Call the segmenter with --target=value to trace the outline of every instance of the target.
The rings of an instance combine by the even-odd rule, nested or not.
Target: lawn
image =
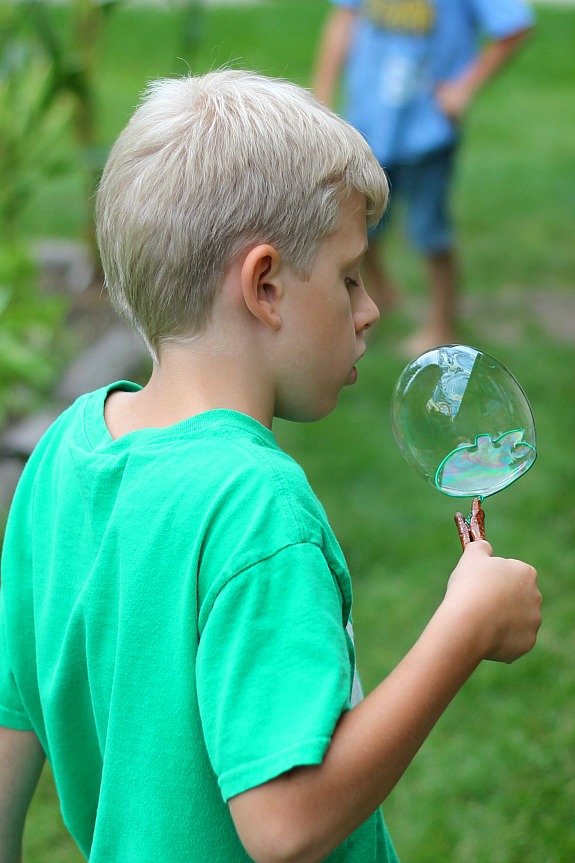
[[[383,809],[402,860],[417,863],[571,863],[575,858],[575,676],[573,662],[575,651],[575,522],[573,501],[575,417],[575,329],[573,215],[575,194],[574,111],[572,74],[575,10],[539,7],[537,33],[517,61],[482,95],[469,118],[455,196],[464,280],[462,339],[496,356],[518,376],[532,403],[538,431],[538,462],[523,480],[485,503],[488,535],[497,553],[525,558],[539,568],[544,599],[544,623],[536,649],[513,667],[485,663],[452,705]],[[390,262],[406,290],[405,303],[382,321],[359,368],[359,385],[343,393],[336,413],[314,425],[277,424],[276,433],[283,446],[301,462],[328,513],[349,562],[355,586],[354,614],[360,670],[367,690],[387,674],[413,642],[439,602],[460,548],[451,516],[460,505],[426,485],[403,460],[393,439],[389,414],[390,395],[404,362],[397,348],[421,311],[423,294],[418,266],[396,230],[390,239]],[[205,7],[199,20],[193,50],[182,51],[181,13],[147,8],[118,9],[110,19],[103,46],[99,86],[101,144],[108,146],[127,119],[147,79],[230,64],[288,77],[308,85],[314,48],[327,2],[278,0],[263,7]],[[51,778],[46,772],[29,819],[25,841],[25,863],[70,863],[81,860],[61,825]],[[81,235],[85,211],[73,179],[55,180],[39,190],[27,217],[30,234]]]

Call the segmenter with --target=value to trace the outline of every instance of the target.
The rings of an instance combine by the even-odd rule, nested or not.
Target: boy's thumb
[[[468,556],[470,555],[493,556],[493,550],[491,544],[486,540],[476,540],[469,543],[466,547],[464,553]]]

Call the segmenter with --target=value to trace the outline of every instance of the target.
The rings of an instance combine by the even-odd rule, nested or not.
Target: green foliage
[[[66,151],[62,146],[73,118],[74,98],[80,96],[77,80],[65,74],[59,44],[46,22],[42,5],[33,1],[15,6],[0,6],[0,28],[5,48],[0,59],[0,220],[3,228],[0,248],[0,428],[9,417],[24,413],[36,406],[49,392],[67,356],[63,348],[63,322],[67,304],[62,297],[43,295],[38,285],[39,275],[33,264],[22,220],[40,185],[71,170],[75,151]]]
[[[0,221],[2,228],[0,247],[0,429],[9,417],[23,413],[37,405],[42,396],[48,393],[64,358],[62,350],[55,350],[65,309],[62,298],[42,296],[38,288],[38,276],[25,240],[22,218],[40,183],[68,169],[58,154],[58,143],[69,120],[70,106],[67,100],[57,99],[50,60],[40,44],[25,38],[25,18],[23,5],[18,7],[0,7],[0,29],[5,47],[0,59]]]
[[[58,93],[50,57],[39,43],[28,38],[25,29],[24,3],[19,8],[0,6],[0,36],[5,47],[0,57],[0,194],[0,217],[4,237],[13,238],[21,233],[21,217],[37,186],[46,176],[63,170],[67,167],[54,153],[70,117],[69,101],[56,98]]]
[[[97,148],[95,122],[96,101],[94,84],[102,29],[111,11],[121,0],[105,0],[96,4],[89,0],[70,0],[66,6],[63,19],[41,0],[21,0],[16,4],[0,5],[0,34],[4,48],[0,60],[0,125],[2,132],[0,143],[0,219],[11,230],[17,225],[37,184],[49,176],[83,168],[88,175],[87,187],[91,193],[104,156]]]
[[[37,272],[26,250],[20,246],[0,243],[0,428],[9,417],[22,414],[37,406],[43,397],[47,397],[69,352],[70,343],[64,338],[62,326],[67,303],[61,298],[53,295],[42,296],[37,290]]]

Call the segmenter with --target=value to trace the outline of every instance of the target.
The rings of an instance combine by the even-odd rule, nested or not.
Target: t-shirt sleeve
[[[321,763],[338,719],[349,706],[353,672],[353,649],[342,619],[342,602],[338,587],[320,549],[309,542],[288,547],[236,575],[221,588],[213,600],[206,599],[200,618],[200,638],[197,659],[197,691],[206,745],[225,800],[297,766]]]
[[[485,34],[494,39],[502,39],[529,28],[534,24],[534,14],[531,8],[522,0],[472,0],[472,6],[482,29]]]
[[[18,730],[33,730],[21,700],[9,659],[6,631],[5,609],[3,596],[0,590],[0,725],[6,727]]]

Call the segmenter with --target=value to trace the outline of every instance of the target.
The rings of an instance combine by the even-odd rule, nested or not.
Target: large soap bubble
[[[458,497],[478,497],[482,499],[503,489],[527,471],[536,460],[536,440],[534,420],[529,402],[519,383],[503,365],[485,353],[464,345],[449,345],[430,350],[409,363],[400,376],[392,397],[392,418],[394,435],[405,458],[427,481],[447,495]]]

